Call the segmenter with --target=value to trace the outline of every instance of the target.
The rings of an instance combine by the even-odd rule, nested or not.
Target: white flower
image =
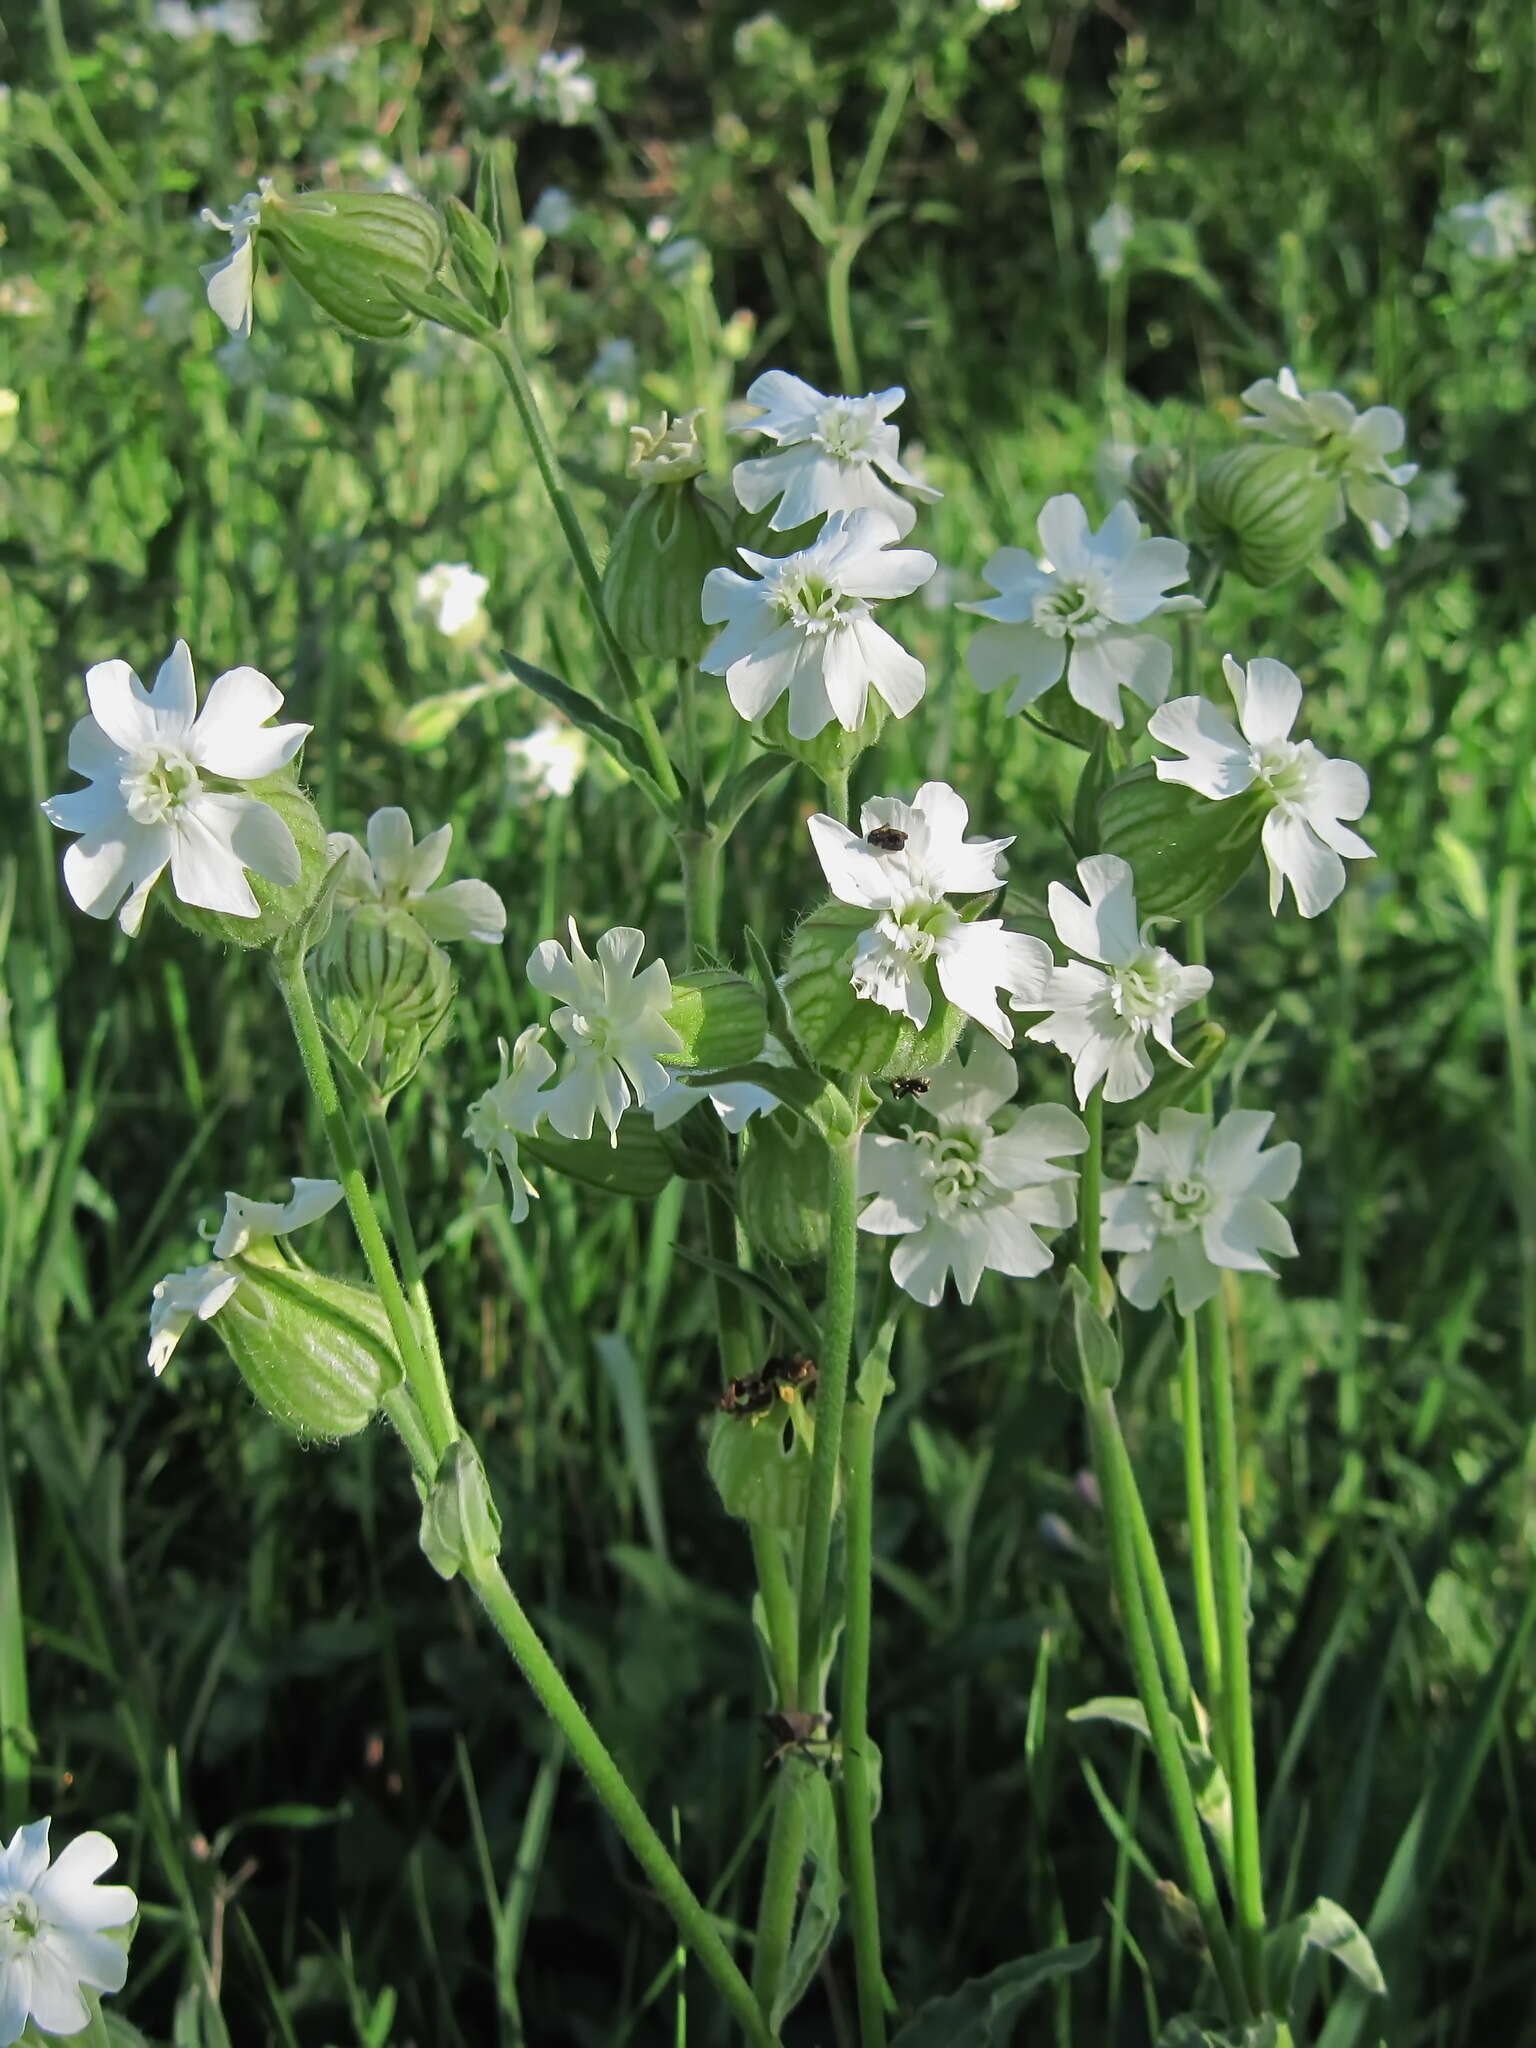
[[[1420,471],[1409,494],[1409,530],[1417,538],[1428,538],[1446,535],[1456,528],[1466,508],[1466,502],[1453,471],[1448,470]]]
[[[454,829],[445,824],[416,845],[408,813],[393,805],[374,812],[366,826],[367,852],[351,834],[331,833],[326,838],[327,863],[346,859],[335,893],[340,903],[381,902],[405,906],[428,936],[442,944],[465,938],[497,945],[505,934],[506,912],[500,896],[484,881],[460,880],[440,889],[434,887],[445,865]]]
[[[1138,1153],[1130,1182],[1106,1184],[1103,1194],[1103,1247],[1123,1254],[1116,1274],[1120,1292],[1137,1307],[1152,1308],[1171,1282],[1178,1312],[1191,1313],[1217,1293],[1220,1268],[1273,1273],[1265,1253],[1293,1256],[1296,1248],[1289,1225],[1274,1204],[1290,1195],[1300,1167],[1300,1149],[1291,1141],[1261,1150],[1273,1120],[1271,1113],[1234,1109],[1216,1123],[1207,1115],[1172,1108],[1163,1113],[1156,1132],[1144,1124],[1137,1127]]]
[[[814,543],[781,559],[738,550],[758,580],[721,567],[710,571],[703,586],[702,615],[707,623],[726,625],[699,663],[704,672],[724,675],[733,706],[748,722],[762,718],[787,690],[789,697],[788,731],[797,739],[811,739],[833,720],[850,732],[862,724],[871,686],[897,717],[906,716],[922,698],[926,680],[922,665],[874,620],[873,602],[910,593],[930,578],[937,564],[928,552],[892,548],[899,531],[885,514],[867,509],[830,515]]]
[[[548,720],[528,734],[505,742],[505,756],[510,779],[536,796],[570,797],[587,763],[587,742],[585,734],[573,726]]]
[[[199,1266],[168,1274],[152,1290],[147,1361],[155,1375],[160,1376],[192,1320],[209,1321],[229,1300],[240,1283],[241,1271],[222,1262],[241,1258],[253,1242],[288,1234],[327,1213],[340,1200],[343,1192],[339,1182],[294,1176],[292,1198],[285,1204],[264,1202],[227,1192],[224,1218],[212,1246],[213,1258]]]
[[[1261,379],[1243,390],[1242,399],[1255,410],[1240,425],[1315,452],[1324,471],[1338,478],[1342,505],[1360,519],[1377,549],[1388,547],[1408,527],[1409,501],[1402,487],[1417,474],[1417,464],[1388,465],[1386,457],[1401,448],[1406,433],[1402,415],[1390,406],[1374,406],[1361,413],[1339,392],[1302,393],[1290,368],[1283,368],[1277,379]]]
[[[967,921],[946,899],[949,894],[972,895],[995,890],[1003,881],[996,862],[1013,838],[967,841],[968,807],[949,785],[933,781],[920,787],[909,804],[897,798],[872,798],[860,811],[862,838],[825,813],[810,818],[809,829],[830,888],[840,901],[879,912],[877,920],[857,941],[850,980],[857,994],[924,1027],[931,1013],[930,962],[945,998],[1007,1046],[1013,1042],[1013,1028],[996,1000],[999,987],[1021,997],[1039,995],[1052,966],[1050,951],[1040,940],[1004,930],[1001,919]]]
[[[499,1081],[469,1106],[464,1134],[487,1158],[486,1178],[476,1202],[482,1206],[495,1199],[499,1168],[505,1175],[511,1198],[511,1221],[521,1223],[529,1213],[529,1199],[538,1193],[522,1171],[519,1160],[519,1139],[535,1134],[548,1103],[539,1092],[555,1072],[555,1063],[543,1045],[543,1028],[535,1024],[521,1032],[510,1054],[505,1040],[499,1038],[500,1070]]]
[[[1134,237],[1136,226],[1134,217],[1128,208],[1114,201],[1093,224],[1088,233],[1089,248],[1098,275],[1102,281],[1109,281],[1122,271],[1126,251]]]
[[[544,191],[528,216],[528,224],[549,238],[555,238],[567,231],[577,217],[578,207],[567,191],[562,188],[551,186]]]
[[[177,896],[187,904],[246,918],[260,915],[245,870],[283,887],[299,880],[301,862],[289,827],[273,807],[242,791],[205,787],[204,776],[240,784],[271,776],[293,759],[312,727],[266,724],[284,700],[269,679],[251,667],[236,668],[216,678],[199,713],[190,652],[179,640],[148,693],[124,660],[95,664],[85,676],[91,714],[77,723],[70,736],[68,764],[90,787],[52,797],[42,807],[58,828],[83,835],[63,855],[63,880],[79,909],[104,920],[122,905],[119,921],[124,933],[137,933],[152,887],[168,864]]]
[[[223,219],[209,208],[201,209],[200,221],[228,233],[232,239],[231,251],[220,261],[198,266],[206,284],[208,303],[234,338],[247,339],[251,333],[255,268],[256,236],[271,181],[263,178],[257,191],[246,193],[231,209],[229,219]]]
[[[1205,966],[1181,966],[1169,951],[1153,944],[1138,923],[1132,868],[1118,857],[1099,855],[1078,862],[1077,871],[1087,901],[1055,881],[1047,892],[1050,912],[1059,940],[1081,959],[1053,971],[1037,1000],[1013,1000],[1015,1009],[1047,1008],[1053,1013],[1026,1033],[1030,1040],[1054,1045],[1074,1061],[1074,1086],[1081,1105],[1102,1078],[1107,1102],[1124,1102],[1142,1094],[1154,1076],[1147,1040],[1151,1036],[1182,1064],[1189,1064],[1172,1044],[1173,1021],[1178,1011],[1207,994],[1213,978]]]
[[[934,1122],[934,1129],[908,1129],[904,1138],[870,1134],[860,1142],[859,1195],[872,1198],[859,1217],[860,1230],[902,1238],[892,1253],[891,1272],[898,1285],[924,1305],[937,1306],[951,1271],[961,1300],[972,1302],[984,1269],[1026,1278],[1047,1270],[1053,1256],[1038,1230],[1063,1228],[1073,1221],[1075,1171],[1052,1162],[1087,1149],[1087,1131],[1074,1113],[1054,1105],[1036,1105],[1000,1121],[997,1114],[1016,1092],[1017,1076],[1010,1056],[989,1040],[981,1039],[966,1063],[952,1058],[933,1075],[921,1106]]]
[[[1314,917],[1330,906],[1345,886],[1343,858],[1373,858],[1373,849],[1342,821],[1361,817],[1369,801],[1369,778],[1358,764],[1325,756],[1309,741],[1293,741],[1288,737],[1301,703],[1301,685],[1292,671],[1277,659],[1257,658],[1245,669],[1228,654],[1222,664],[1237,707],[1240,731],[1207,699],[1188,696],[1164,705],[1148,723],[1149,735],[1186,757],[1154,762],[1160,780],[1183,784],[1212,800],[1224,800],[1259,785],[1273,806],[1263,822],[1262,839],[1270,875],[1270,909],[1277,912],[1288,879],[1301,916]]]
[[[468,563],[438,563],[417,577],[415,596],[418,609],[429,615],[440,634],[461,645],[467,645],[484,631],[487,623],[483,601],[489,586],[489,579],[473,570]]]
[[[1142,450],[1137,443],[1113,439],[1107,439],[1099,444],[1094,456],[1094,471],[1095,487],[1102,502],[1111,504],[1128,495],[1131,486],[1134,465]]]
[[[1480,261],[1506,264],[1536,248],[1536,236],[1530,202],[1522,193],[1502,189],[1488,194],[1483,199],[1458,204],[1440,219],[1441,228],[1463,252]]]
[[[967,652],[970,673],[984,692],[1013,680],[1007,711],[1016,712],[1042,696],[1065,672],[1069,692],[1078,704],[1118,728],[1124,721],[1119,691],[1126,687],[1153,707],[1165,699],[1172,673],[1172,649],[1158,635],[1136,630],[1155,617],[1202,608],[1194,596],[1166,596],[1168,587],[1188,578],[1188,548],[1168,538],[1141,540],[1138,516],[1128,500],[1117,502],[1096,534],[1079,499],[1066,493],[1049,499],[1036,523],[1043,554],[1039,560],[1021,548],[1005,548],[994,554],[983,572],[1000,596],[960,607],[996,622],[977,633]]]
[[[560,51],[548,50],[541,52],[531,65],[511,65],[490,81],[490,91],[509,94],[519,108],[536,113],[563,126],[573,126],[583,121],[597,100],[596,84],[584,70],[584,52],[577,46]]]
[[[942,495],[903,467],[899,458],[899,431],[888,418],[905,400],[901,386],[860,397],[826,396],[788,372],[774,369],[759,376],[748,389],[747,402],[762,409],[747,427],[777,443],[778,453],[741,462],[733,470],[734,492],[744,508],[754,513],[780,498],[770,523],[774,531],[787,531],[825,514],[869,509],[885,513],[903,538],[915,523],[915,508],[889,486],[895,482],[927,503]]]
[[[767,1088],[752,1082],[719,1082],[695,1088],[677,1077],[669,1077],[668,1088],[648,1104],[657,1130],[669,1129],[706,1097],[726,1130],[738,1135],[755,1115],[767,1115],[780,1108],[780,1098]],[[788,1053],[778,1040],[769,1034],[754,1063],[785,1067],[793,1064]]]
[[[595,1116],[600,1114],[614,1141],[623,1111],[632,1104],[644,1108],[665,1092],[670,1078],[660,1057],[681,1053],[683,1044],[665,1016],[673,997],[666,964],[658,960],[636,973],[646,941],[643,932],[631,927],[612,928],[598,940],[595,961],[584,951],[573,918],[570,923],[571,954],[557,941],[542,942],[529,957],[526,972],[532,985],[562,1002],[550,1023],[571,1054],[566,1070],[544,1100],[549,1121],[564,1137],[590,1139]]]
[[[94,1830],[76,1837],[50,1863],[48,1818],[19,1827],[7,1847],[0,1848],[0,2048],[12,2048],[31,2024],[54,2037],[81,2034],[92,2021],[82,1988],[111,1993],[122,1989],[127,1973],[127,1947],[102,1931],[127,1925],[139,1910],[135,1893],[126,1885],[101,1885],[96,1881],[117,1859],[117,1849],[107,1836]]]

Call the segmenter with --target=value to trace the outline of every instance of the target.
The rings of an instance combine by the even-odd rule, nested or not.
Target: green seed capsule
[[[1135,876],[1137,902],[1142,914],[1186,918],[1204,913],[1226,895],[1248,870],[1259,847],[1263,823],[1270,804],[1260,788],[1221,802],[1209,800],[1184,786],[1160,780],[1151,764],[1143,764],[1116,779],[1104,792],[1097,807],[1099,849],[1129,861]]]
[[[802,922],[792,941],[783,990],[797,1036],[820,1067],[884,1080],[931,1071],[954,1050],[967,1019],[944,998],[929,967],[931,1007],[928,1023],[922,1028],[855,993],[850,978],[858,936],[872,923],[871,911],[831,901]]]
[[[1192,525],[1197,540],[1257,588],[1271,588],[1302,568],[1319,551],[1337,515],[1338,484],[1322,473],[1311,450],[1295,446],[1246,445],[1231,450],[1199,467]]]
[[[411,330],[417,317],[399,304],[388,289],[391,279],[418,291],[431,286],[445,254],[446,236],[441,218],[424,201],[403,195],[384,193],[330,192],[287,197],[269,192],[262,208],[260,230],[300,288],[345,329],[368,339],[398,338]]]
[[[788,1266],[802,1266],[821,1258],[827,1245],[829,1222],[827,1178],[831,1152],[821,1134],[803,1120],[780,1112],[754,1118],[742,1133],[736,1197],[742,1223],[753,1244]]]
[[[697,661],[716,632],[701,619],[700,598],[705,579],[713,568],[736,564],[727,518],[692,478],[646,484],[630,506],[613,540],[602,581],[604,608],[618,638],[627,649],[655,659]]]
[[[760,1055],[768,1031],[765,1005],[757,987],[742,977],[723,970],[701,970],[672,977],[672,1000],[665,1019],[682,1041],[682,1050],[663,1061],[668,1066],[709,1071],[745,1065]]]
[[[183,903],[173,889],[160,888],[158,895],[179,923],[205,938],[250,949],[269,946],[299,922],[316,898],[327,871],[326,831],[311,801],[298,786],[291,768],[271,777],[241,785],[241,793],[257,798],[279,814],[291,833],[299,856],[300,874],[293,884],[277,885],[248,870],[247,879],[258,906],[258,916],[246,917],[203,909]]]
[[[451,1013],[455,994],[454,974],[446,953],[426,933],[405,906],[371,902],[339,909],[325,942],[313,957],[313,972],[327,1025],[348,1056],[365,1069],[386,1093],[394,1093],[411,1078],[427,1048],[441,1035]]]
[[[268,1258],[233,1261],[241,1282],[212,1323],[258,1404],[283,1427],[301,1439],[331,1441],[358,1433],[375,1417],[385,1394],[402,1376],[384,1308],[372,1290],[284,1263],[274,1251]]]

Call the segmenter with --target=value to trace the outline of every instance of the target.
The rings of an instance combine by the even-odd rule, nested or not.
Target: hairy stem
[[[1219,1720],[1223,1670],[1210,1531],[1205,1463],[1198,1321],[1192,1314],[1181,1318],[1180,1404],[1191,1565],[1202,1657],[1213,1711]]]
[[[847,1575],[846,1626],[843,1650],[840,1732],[842,1739],[851,1918],[854,1945],[861,2048],[885,2048],[886,2034],[877,1877],[873,1843],[873,1806],[868,1719],[872,1618],[873,1473],[875,1434],[885,1381],[882,1361],[873,1389],[861,1374],[862,1396],[849,1405],[844,1425],[847,1479]]]
[[[859,1141],[857,1132],[830,1147],[828,1174],[829,1233],[826,1263],[826,1292],[822,1312],[815,1407],[815,1443],[801,1558],[799,1652],[800,1705],[815,1710],[822,1651],[825,1597],[853,1335],[857,1276],[857,1169]]]

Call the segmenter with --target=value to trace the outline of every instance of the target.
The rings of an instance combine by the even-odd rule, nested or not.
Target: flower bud
[[[664,1056],[666,1066],[710,1071],[744,1065],[756,1059],[763,1049],[768,1030],[766,1008],[759,990],[747,979],[723,970],[700,970],[671,977],[672,999],[664,1018],[683,1042],[679,1052]]]
[[[405,1085],[450,1016],[454,996],[454,976],[446,953],[431,939],[405,905],[367,901],[338,911],[330,933],[314,957],[314,972],[326,1022],[341,1049],[389,1095]]]
[[[890,716],[887,707],[874,690],[869,691],[864,716],[858,728],[849,732],[834,719],[811,739],[795,738],[788,730],[789,695],[780,698],[754,727],[765,745],[806,765],[824,782],[836,781],[848,776],[861,754],[878,741]]]
[[[1192,519],[1193,535],[1222,563],[1235,567],[1248,583],[1262,589],[1277,585],[1304,566],[1320,548],[1337,515],[1338,483],[1323,474],[1311,450],[1297,445],[1254,445],[1237,446],[1199,467]]]
[[[394,339],[410,331],[417,318],[390,293],[391,281],[410,291],[430,289],[445,254],[445,230],[437,213],[422,200],[400,194],[338,191],[289,196],[265,192],[260,217],[260,235],[274,248],[292,278],[320,308],[350,332],[369,339]]]
[[[271,945],[301,920],[319,892],[328,868],[325,827],[311,802],[288,768],[273,776],[241,785],[243,791],[276,811],[291,831],[300,859],[300,879],[286,886],[271,883],[253,871],[247,871],[247,880],[260,910],[255,918],[213,911],[184,903],[174,891],[161,891],[158,897],[180,924],[207,939],[254,949]]]
[[[631,457],[632,474],[654,474],[632,502],[614,538],[603,574],[603,606],[618,638],[629,649],[656,659],[698,661],[715,633],[700,616],[700,593],[709,571],[736,561],[727,517],[700,489],[687,434],[680,423],[648,436]]]
[[[499,1554],[501,1545],[501,1522],[481,1460],[471,1444],[459,1438],[446,1448],[430,1490],[417,1478],[417,1489],[423,1505],[420,1539],[423,1552],[439,1576],[449,1581],[462,1570],[491,1565]]]
[[[714,1422],[707,1456],[708,1470],[727,1513],[761,1528],[797,1530],[803,1526],[808,1500],[814,1441],[814,1422],[804,1402],[797,1397],[757,1415],[720,1414]]]
[[[402,1378],[385,1311],[372,1290],[286,1263],[269,1242],[230,1264],[241,1278],[212,1324],[259,1405],[284,1428],[304,1440],[335,1440],[358,1433],[375,1417],[384,1394]]]
[[[788,1266],[802,1266],[821,1258],[829,1237],[827,1176],[830,1153],[825,1139],[809,1123],[781,1112],[755,1118],[742,1133],[736,1191],[739,1214],[748,1236],[757,1247]]]
[[[800,923],[792,942],[782,989],[795,1031],[811,1058],[823,1069],[861,1074],[876,1080],[929,1072],[952,1053],[967,1019],[932,985],[930,1018],[922,1028],[855,993],[850,979],[857,940],[874,918],[868,910],[831,901]]]
[[[1230,891],[1247,871],[1258,849],[1268,802],[1260,788],[1218,803],[1205,798],[1182,785],[1158,780],[1152,764],[1143,764],[1114,780],[1101,796],[1097,809],[1099,849],[1128,861],[1134,871],[1136,900],[1143,915],[1187,918],[1204,913]]]
[[[499,326],[506,316],[508,295],[502,271],[500,250],[495,233],[456,197],[448,199],[446,214],[447,238],[457,279],[477,311]]]

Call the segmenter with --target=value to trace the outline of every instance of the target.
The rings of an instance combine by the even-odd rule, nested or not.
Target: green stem
[[[1135,1473],[1117,1416],[1115,1450],[1123,1496],[1129,1504],[1132,1517],[1132,1534],[1141,1582],[1158,1653],[1174,1713],[1192,1740],[1199,1736],[1192,1680],[1177,1621]]]
[[[1192,1314],[1181,1317],[1180,1402],[1191,1567],[1202,1656],[1213,1713],[1219,1722],[1223,1671],[1210,1533],[1203,1433],[1198,1321]]]
[[[535,1631],[497,1561],[468,1567],[465,1576],[538,1699],[562,1733],[570,1751],[693,1952],[755,2048],[776,2048],[775,2038],[746,1979],[727,1948],[712,1917],[691,1889]]]
[[[1224,1303],[1219,1292],[1205,1309],[1212,1396],[1214,1478],[1216,1593],[1224,1685],[1222,1699],[1223,1748],[1233,1801],[1234,1884],[1239,1944],[1248,1991],[1256,2011],[1265,2010],[1264,1916],[1259,1814],[1240,1517],[1238,1440],[1233,1378]]]
[[[797,1612],[789,1572],[778,1530],[751,1524],[751,1533],[757,1580],[763,1603],[775,1689],[775,1705],[781,1709],[793,1707],[798,1690],[798,1665]]]
[[[653,775],[666,796],[675,802],[680,795],[680,786],[653,717],[645,703],[639,678],[632,662],[607,617],[603,601],[600,574],[566,486],[555,447],[544,422],[528,373],[514,342],[504,333],[487,344],[503,373],[547,495],[585,592],[603,650],[614,670],[632,718],[641,733]]]
[[[840,1732],[842,1740],[850,1906],[855,1959],[861,2048],[885,2048],[886,2036],[877,1877],[873,1843],[873,1806],[869,1756],[868,1708],[872,1618],[872,1549],[874,1440],[886,1375],[876,1374],[877,1390],[849,1405],[845,1426],[847,1581],[846,1626],[843,1650]]]
[[[829,772],[823,778],[824,799],[827,813],[842,823],[847,821],[850,808],[850,772],[846,767]]]
[[[1215,1876],[1201,1827],[1179,1732],[1162,1679],[1142,1591],[1133,1534],[1133,1511],[1122,1492],[1122,1468],[1115,1448],[1120,1433],[1112,1393],[1093,1388],[1086,1402],[1096,1470],[1104,1505],[1112,1582],[1129,1650],[1136,1687],[1143,1706],[1190,1893],[1232,2021],[1242,2023],[1252,2011],[1220,1907]]]
[[[713,830],[677,832],[676,841],[683,873],[686,943],[691,960],[696,964],[709,964],[718,951],[719,909],[723,846]]]
[[[1103,1137],[1103,1092],[1101,1083],[1093,1089],[1084,1108],[1084,1119],[1089,1141],[1083,1159],[1078,1195],[1078,1265],[1089,1285],[1094,1300],[1098,1302],[1101,1285],[1101,1228]]]
[[[857,1170],[859,1139],[857,1132],[829,1148],[828,1176],[829,1229],[815,1404],[815,1443],[803,1539],[800,1586],[799,1675],[802,1708],[817,1709],[823,1630],[823,1614],[853,1335],[857,1273]]]
[[[25,1624],[15,1523],[11,1500],[9,1459],[4,1422],[5,1385],[0,1381],[0,1823],[13,1830],[29,1818],[27,1810],[32,1771],[30,1748],[31,1733]]]
[[[752,1986],[764,2013],[772,2012],[791,1948],[807,1834],[805,1807],[797,1793],[796,1772],[817,1767],[790,1755],[781,1760],[765,1865],[754,1952]]]
[[[99,165],[116,189],[114,196],[125,207],[137,197],[138,186],[103,133],[75,76],[63,24],[60,0],[44,0],[42,11],[44,34],[59,87]]]
[[[273,952],[273,964],[312,1095],[319,1109],[352,1222],[391,1329],[407,1381],[421,1408],[429,1440],[439,1455],[459,1432],[438,1371],[434,1373],[425,1353],[409,1303],[402,1288],[358,1159],[299,952],[280,948]]]
[[[452,1417],[452,1400],[413,1227],[408,1199],[387,1119],[387,1103],[377,1097],[366,1106],[364,1122],[383,1193],[407,1295],[414,1313],[426,1367],[433,1381],[436,1406],[442,1415]]]

